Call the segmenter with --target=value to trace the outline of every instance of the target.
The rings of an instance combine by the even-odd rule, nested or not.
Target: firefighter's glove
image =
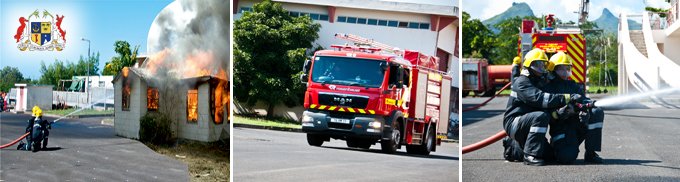
[[[565,98],[565,102],[568,103],[580,103],[586,98],[579,94],[564,94]]]
[[[553,111],[552,115],[553,119],[555,119],[559,121],[563,121],[565,120],[576,113],[574,109],[574,108],[573,104],[568,104],[560,108],[555,111]]]

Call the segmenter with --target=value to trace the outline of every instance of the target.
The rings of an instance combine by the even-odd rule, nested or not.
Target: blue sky
[[[483,20],[487,19],[506,10],[511,7],[513,2],[527,2],[537,16],[539,16],[550,13],[555,14],[559,19],[577,21],[578,17],[576,13],[572,13],[579,10],[579,1],[573,0],[552,0],[548,1],[544,0],[517,0],[513,1],[507,0],[462,0],[462,10],[470,14],[472,18]],[[590,2],[590,8],[589,19],[593,20],[597,18],[601,15],[603,9],[608,8],[617,17],[619,13],[626,12],[629,14],[641,14],[646,5],[654,7],[660,7],[667,8],[669,5],[662,0],[594,0]]]
[[[156,15],[165,7],[173,1],[169,0],[77,0],[73,1],[65,0],[54,1],[36,0],[1,0],[0,5],[1,18],[0,23],[0,67],[10,66],[18,68],[27,78],[40,79],[40,62],[44,60],[46,64],[52,63],[56,59],[74,62],[78,60],[80,55],[87,56],[88,46],[87,42],[81,41],[81,36],[91,40],[91,52],[100,52],[100,70],[104,68],[104,63],[109,61],[115,54],[113,45],[116,40],[126,40],[133,46],[140,45],[140,54],[146,54],[146,44],[149,29]],[[41,11],[46,10],[55,15],[64,15],[62,27],[66,32],[66,48],[62,52],[52,51],[26,51],[22,52],[17,49],[17,43],[13,37],[19,25],[19,17],[26,17],[37,8]]]

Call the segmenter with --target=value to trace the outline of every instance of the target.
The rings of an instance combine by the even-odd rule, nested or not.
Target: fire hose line
[[[468,145],[462,148],[462,153],[464,154],[483,148],[497,141],[502,139],[506,136],[506,132],[502,130],[497,133],[496,134],[481,141],[470,145]]]
[[[0,145],[0,149],[6,148],[13,145],[17,143],[30,134],[31,133],[27,133],[25,134],[11,142],[3,145],[1,147]]]
[[[508,88],[511,84],[510,82],[503,87],[494,95],[482,103],[478,105],[466,108],[463,109],[463,112],[474,110],[475,110],[485,105],[497,96],[500,95],[501,92]]]
[[[498,133],[483,140],[479,142],[469,145],[466,146],[462,148],[462,153],[465,154],[485,147],[503,138],[507,135],[505,131],[499,131]],[[507,89],[511,84],[510,82],[503,87],[493,96],[488,99],[482,103],[478,105],[471,107],[463,109],[463,112],[474,110],[475,110],[483,106],[500,94],[503,90]]]

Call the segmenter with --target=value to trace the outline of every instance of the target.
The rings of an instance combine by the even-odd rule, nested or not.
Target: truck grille
[[[321,105],[338,106],[356,108],[366,108],[369,98],[368,96],[352,95],[347,94],[343,94],[325,93],[322,92],[318,94],[319,104]]]

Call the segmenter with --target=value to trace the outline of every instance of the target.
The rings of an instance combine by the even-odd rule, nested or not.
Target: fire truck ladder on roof
[[[376,40],[366,38],[359,36],[351,34],[336,33],[335,36],[337,38],[353,42],[356,46],[368,46],[372,47],[379,48],[382,50],[392,52],[399,51],[399,49],[389,45],[375,41]]]

